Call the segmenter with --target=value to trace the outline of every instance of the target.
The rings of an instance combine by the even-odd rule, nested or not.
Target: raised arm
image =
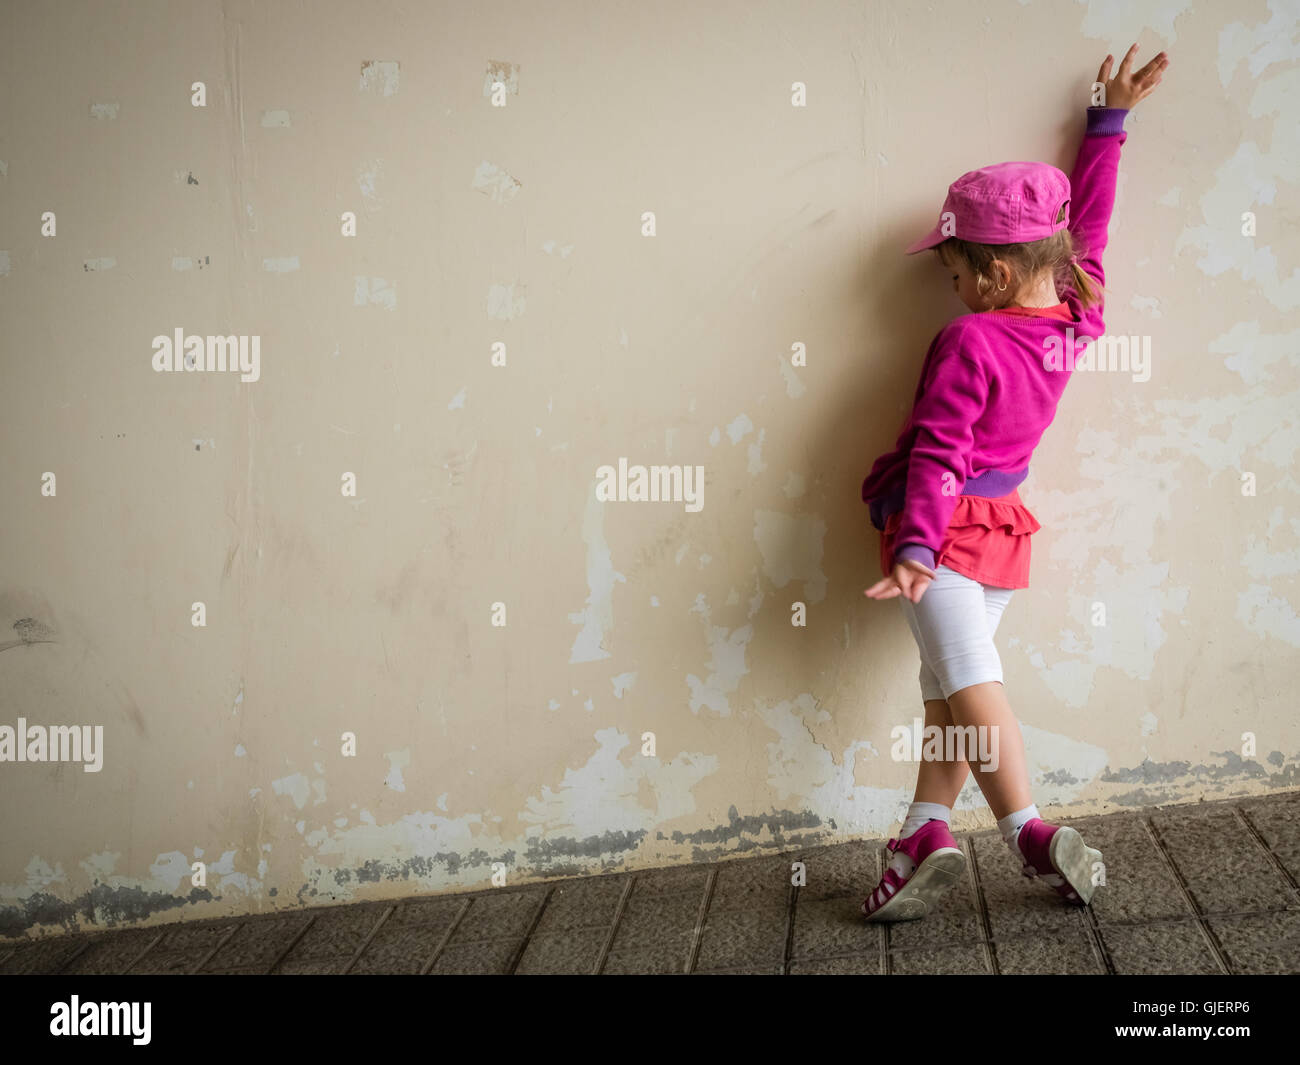
[[[1131,67],[1138,45],[1130,46],[1114,77],[1110,77],[1114,57],[1108,55],[1098,71],[1097,82],[1103,86],[1104,106],[1088,108],[1087,127],[1071,176],[1070,231],[1077,247],[1079,266],[1101,286],[1106,282],[1102,259],[1108,238],[1108,227],[1114,203],[1120,149],[1127,138],[1123,123],[1129,111],[1154,90],[1168,65],[1166,53],[1162,52],[1138,71],[1132,72]],[[1088,312],[1100,327],[1103,306],[1099,304]]]

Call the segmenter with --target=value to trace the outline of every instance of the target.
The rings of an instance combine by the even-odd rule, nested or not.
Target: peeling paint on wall
[[[393,96],[398,92],[400,76],[400,62],[393,60],[369,60],[361,63],[361,70],[359,88],[361,92],[372,91],[387,98]]]
[[[746,625],[733,630],[711,624],[711,610],[704,596],[701,592],[690,610],[704,620],[709,657],[707,662],[708,674],[704,681],[694,674],[687,674],[686,681],[691,693],[690,709],[697,713],[704,707],[722,716],[728,716],[731,711],[727,696],[735,691],[742,677],[749,672],[746,662],[746,648],[753,635],[753,625]]]
[[[604,505],[596,497],[593,480],[586,502],[581,536],[586,547],[586,579],[589,593],[584,608],[568,615],[569,621],[582,626],[572,645],[569,658],[571,664],[602,660],[611,656],[605,645],[606,637],[613,624],[613,593],[615,583],[626,583],[626,577],[614,569],[611,555],[604,533]]]
[[[485,160],[477,166],[470,186],[497,202],[508,202],[516,196],[522,186],[520,182],[500,167]]]
[[[784,588],[792,581],[803,581],[802,595],[808,603],[819,604],[826,598],[827,578],[822,569],[826,524],[820,516],[813,514],[789,514],[773,511],[759,510],[754,513],[753,537],[763,560],[763,574],[778,588]]]

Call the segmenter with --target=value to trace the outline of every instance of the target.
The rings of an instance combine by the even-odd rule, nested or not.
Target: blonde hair
[[[977,243],[951,237],[933,248],[945,265],[951,265],[952,257],[961,260],[976,278],[981,298],[984,294],[984,286],[992,283],[986,272],[994,260],[1001,260],[1011,267],[1013,278],[1012,292],[1044,271],[1050,270],[1058,288],[1073,288],[1082,306],[1086,308],[1100,303],[1099,284],[1078,265],[1074,242],[1068,229],[1063,228],[1051,236],[1034,242],[995,245]]]

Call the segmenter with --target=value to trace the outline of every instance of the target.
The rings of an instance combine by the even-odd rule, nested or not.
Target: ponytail
[[[1077,255],[1071,254],[1068,265],[1073,286],[1077,292],[1080,304],[1085,308],[1092,307],[1100,302],[1096,281],[1082,269],[1078,263]]]

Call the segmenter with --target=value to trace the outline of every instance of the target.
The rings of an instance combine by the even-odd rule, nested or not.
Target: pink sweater
[[[962,315],[943,327],[932,342],[923,364],[913,406],[893,451],[878,458],[862,486],[862,500],[870,505],[872,525],[881,530],[890,513],[903,511],[896,539],[895,560],[913,559],[933,569],[960,494],[998,498],[1009,493],[1026,478],[1032,453],[1055,414],[1058,402],[1071,375],[1074,357],[1058,358],[1047,365],[1049,355],[1069,351],[1071,330],[1074,356],[1104,331],[1101,303],[1084,310],[1072,285],[1060,294],[1075,319],[1073,323],[1046,317],[977,313]],[[1104,285],[1102,261],[1113,204],[1126,109],[1089,108],[1087,129],[1071,176],[1070,228],[1083,270]]]

